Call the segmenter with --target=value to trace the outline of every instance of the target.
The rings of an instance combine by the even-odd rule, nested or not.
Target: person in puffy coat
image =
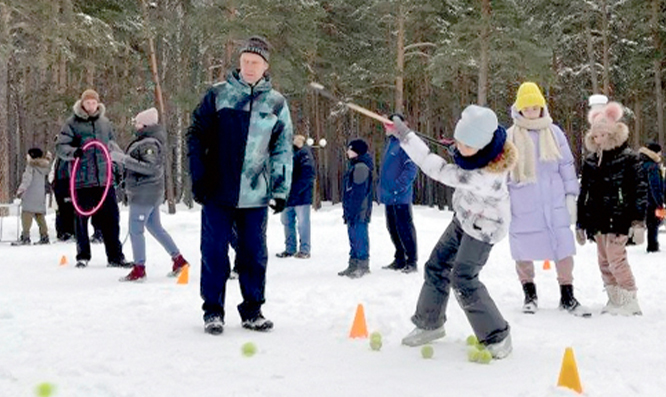
[[[650,142],[646,146],[639,149],[640,157],[647,178],[648,188],[648,196],[646,217],[647,237],[647,245],[646,249],[648,253],[659,252],[658,231],[664,216],[664,181],[661,170],[661,146],[655,142]]]
[[[623,106],[616,102],[611,102],[604,106],[590,111],[588,117],[590,128],[585,137],[585,147],[590,153],[585,157],[581,174],[581,192],[578,198],[578,215],[576,237],[579,244],[584,245],[587,239],[593,240],[597,243],[598,262],[602,279],[609,299],[601,313],[619,314],[629,316],[642,314],[637,298],[637,285],[627,258],[626,243],[631,236],[636,244],[642,244],[645,236],[645,223],[647,200],[647,182],[641,161],[637,153],[629,147],[627,141],[629,134],[628,126],[620,121],[623,114]]]
[[[571,226],[576,220],[576,198],[579,193],[579,185],[571,151],[563,131],[553,123],[540,88],[533,82],[525,82],[520,86],[512,109],[513,125],[508,131],[508,139],[518,148],[518,164],[510,175],[509,190],[511,197],[511,222],[509,231],[511,255],[516,262],[516,270],[524,292],[523,313],[536,313],[537,307],[534,260],[554,260],[560,291],[560,308],[576,316],[588,317],[592,314],[589,309],[581,305],[574,296],[573,276],[575,241]]]
[[[128,147],[126,153],[119,151],[113,151],[111,155],[114,162],[125,169],[125,191],[128,197],[129,207],[129,230],[133,252],[133,267],[130,273],[119,280],[132,282],[143,281],[146,277],[145,265],[146,259],[144,229],[146,228],[158,241],[172,258],[172,271],[167,275],[177,277],[184,267],[188,265],[171,237],[161,224],[159,208],[164,199],[165,182],[164,178],[165,160],[166,155],[164,149],[166,134],[164,129],[158,122],[158,111],[153,107],[138,114],[134,119],[136,138]]]
[[[440,182],[455,188],[453,199],[453,219],[437,243],[425,265],[424,273],[425,277],[417,303],[416,311],[411,319],[416,328],[402,339],[402,343],[409,346],[423,345],[445,336],[446,309],[452,288],[479,342],[485,346],[494,358],[502,359],[508,356],[512,350],[510,327],[498,309],[479,276],[489,257],[492,247],[507,235],[510,218],[510,208],[507,175],[516,164],[516,147],[506,139],[506,132],[499,124],[495,113],[487,108],[471,104],[462,113],[454,132],[456,147],[454,153],[454,164],[447,164],[444,159],[430,152],[427,145],[397,117],[393,117],[393,127],[387,126],[400,141],[402,148],[426,175]]]
[[[38,148],[31,148],[26,156],[27,160],[27,164],[21,182],[16,192],[17,197],[21,199],[21,214],[22,232],[19,240],[11,245],[31,245],[30,233],[33,217],[36,221],[39,228],[40,238],[37,244],[49,244],[48,228],[45,220],[46,208],[46,178],[50,170],[50,164],[52,157],[50,151],[44,156],[43,151]]]

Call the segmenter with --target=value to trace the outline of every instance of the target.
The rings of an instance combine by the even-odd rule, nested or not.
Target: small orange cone
[[[189,265],[185,265],[182,269],[178,276],[177,280],[177,284],[188,284],[189,280]]]
[[[579,394],[583,392],[574,356],[573,349],[570,347],[566,348],[564,356],[557,386],[560,387],[565,387],[573,390],[579,393]]]
[[[368,338],[368,333],[365,318],[363,304],[358,304],[355,316],[351,330],[349,336],[351,338]]]
[[[545,260],[543,264],[543,270],[550,270],[551,266],[549,260]]]
[[[64,266],[68,264],[67,257],[65,255],[61,255],[63,256],[61,257],[59,265],[62,266]]]

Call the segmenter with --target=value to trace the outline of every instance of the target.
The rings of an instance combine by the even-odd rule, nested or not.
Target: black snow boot
[[[528,282],[523,284],[523,290],[525,295],[523,307],[523,312],[533,314],[538,310],[538,301],[536,287],[533,282]]]
[[[356,269],[347,275],[348,277],[353,278],[359,278],[364,276],[365,275],[370,273],[369,266],[369,259],[362,260],[358,259],[356,259]]]
[[[561,297],[560,304],[559,306],[561,310],[566,310],[570,313],[576,316],[585,317],[591,317],[591,311],[587,308],[583,306],[578,302],[574,296],[573,291],[573,285],[560,285]]]
[[[339,277],[340,276],[348,276],[356,270],[358,265],[358,260],[356,259],[351,258],[350,257],[348,266],[345,270],[338,272]]]

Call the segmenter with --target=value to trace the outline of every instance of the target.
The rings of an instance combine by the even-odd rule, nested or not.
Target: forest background
[[[273,46],[270,68],[274,86],[288,98],[296,133],[328,141],[326,148],[314,148],[318,163],[315,201],[339,202],[341,177],[345,167],[344,148],[349,138],[359,136],[368,140],[375,160],[379,165],[385,139],[382,126],[370,118],[348,111],[307,88],[310,82],[318,82],[339,97],[384,114],[402,111],[413,128],[433,138],[450,137],[461,110],[471,102],[494,108],[504,126],[511,125],[509,110],[521,81],[535,81],[543,88],[552,118],[566,131],[578,166],[583,155],[582,137],[587,128],[586,99],[591,93],[602,93],[626,105],[631,145],[636,148],[653,139],[664,146],[664,75],[666,44],[666,0],[153,0],[0,0],[0,204],[12,201],[25,164],[25,154],[31,146],[54,151],[54,139],[84,88],[98,90],[122,147],[132,140],[131,117],[143,109],[156,105],[168,132],[167,202],[172,213],[178,201],[191,202],[184,138],[192,111],[208,87],[224,79],[228,71],[237,67],[238,47],[249,35],[264,35]],[[419,174],[414,202],[442,208],[448,206],[451,191]]]

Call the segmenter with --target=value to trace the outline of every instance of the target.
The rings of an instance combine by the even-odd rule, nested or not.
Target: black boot
[[[31,242],[30,237],[21,236],[19,240],[15,242],[12,242],[11,245],[14,246],[31,245]]]
[[[359,278],[364,276],[365,275],[370,273],[369,266],[369,259],[362,260],[358,259],[356,259],[356,268],[354,271],[347,275],[348,277],[353,278]]]
[[[523,290],[525,295],[523,307],[523,312],[533,314],[537,311],[538,307],[538,301],[536,287],[533,282],[528,282],[523,284]]]
[[[358,260],[350,257],[348,266],[345,270],[338,272],[339,277],[340,276],[348,276],[353,273],[357,269],[358,265]]]
[[[573,291],[573,285],[560,285],[561,297],[559,306],[561,310],[566,310],[570,313],[577,316],[584,317],[591,317],[591,312],[586,308],[579,303],[574,296]]]
[[[49,236],[47,235],[43,236],[41,236],[39,241],[35,244],[43,245],[50,244]]]

